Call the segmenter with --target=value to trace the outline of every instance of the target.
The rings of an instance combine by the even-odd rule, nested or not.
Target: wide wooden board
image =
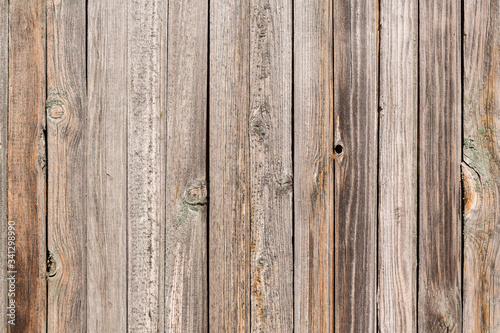
[[[463,113],[463,154],[462,173],[464,197],[463,246],[464,255],[463,272],[463,332],[499,332],[500,326],[500,144],[500,0],[476,0],[464,2],[463,55],[464,80]]]
[[[444,331],[461,332],[462,328],[461,272],[462,250],[460,167],[462,156],[461,137],[461,5],[459,0],[432,0],[420,2],[419,9],[419,184],[419,231],[418,330],[424,332],[439,332]]]
[[[335,173],[335,328],[336,332],[374,332],[376,328],[377,280],[377,185],[378,139],[377,135],[378,109],[378,43],[378,1],[343,0],[334,2],[334,65]]]
[[[417,317],[417,159],[418,101],[418,1],[410,0],[396,2],[389,0],[381,0],[380,5],[380,50],[379,127],[379,147],[378,151],[379,165],[378,188],[379,194],[378,219],[378,326],[381,332],[416,332]]]

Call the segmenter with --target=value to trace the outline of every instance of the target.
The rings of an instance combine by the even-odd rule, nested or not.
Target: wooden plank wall
[[[500,332],[500,6],[500,0],[324,0],[188,0],[182,1],[126,0],[0,0],[0,287],[0,332],[487,332]]]

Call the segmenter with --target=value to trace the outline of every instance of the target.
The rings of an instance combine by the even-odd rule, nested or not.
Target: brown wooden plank
[[[340,332],[374,332],[376,328],[377,254],[377,89],[378,80],[377,63],[378,1],[342,0],[334,2],[334,51],[335,153],[335,306],[335,331]]]
[[[47,332],[86,332],[86,200],[86,168],[82,167],[86,164],[86,89],[86,60],[85,51],[86,29],[86,0],[66,2],[58,0],[48,0],[47,6],[47,97],[45,106],[47,115],[48,186],[47,190],[48,210],[47,236],[48,256],[48,307]]]
[[[128,261],[128,332],[155,332],[159,330],[160,322],[164,315],[160,313],[162,298],[159,294],[164,285],[161,279],[161,239],[165,203],[161,190],[164,179],[161,172],[164,168],[161,137],[163,122],[161,117],[160,84],[161,17],[166,15],[159,10],[165,8],[159,0],[136,0],[129,3],[128,18],[127,56],[128,88],[127,98],[128,102],[128,134],[127,185]]]
[[[168,38],[164,37],[168,46],[168,58],[165,65],[168,69],[166,122],[167,126],[166,163],[166,214],[165,305],[165,332],[208,332],[207,251],[207,181],[206,158],[207,114],[208,24],[208,1],[188,0],[183,2],[171,1],[168,7]]]
[[[46,327],[46,177],[45,128],[45,99],[46,95],[45,84],[45,0],[11,0],[9,6],[9,79],[8,168],[8,220],[15,222],[16,245],[15,265],[9,269],[15,272],[15,296],[8,301],[15,300],[16,310],[15,326],[9,324],[9,332],[45,332]]]
[[[251,246],[251,332],[293,332],[293,326],[293,176],[292,151],[292,1],[258,0],[252,2],[250,16],[250,117],[249,121],[250,149],[250,168]]]
[[[87,326],[88,332],[127,332],[127,326],[127,200],[127,135],[127,50],[124,46],[127,42],[127,1],[116,0],[112,1],[88,0],[88,40],[87,59],[88,87],[87,136],[88,140],[87,171],[87,249],[88,253],[87,262]]]
[[[378,272],[378,327],[381,332],[416,332],[417,305],[417,159],[418,75],[417,71],[418,55],[418,1],[408,0],[398,2],[384,0],[380,1],[380,47],[379,148],[379,183]]]
[[[5,232],[0,233],[0,282],[0,308],[5,310],[7,313],[8,299],[7,264],[8,243],[8,231],[7,218],[8,214],[7,209],[7,161],[8,105],[8,59],[8,34],[9,28],[8,13],[8,0],[0,0],[0,222],[1,230]],[[5,333],[7,330],[7,317],[5,314],[0,320],[0,333]]]
[[[209,202],[209,331],[214,332],[246,332],[250,330],[250,221],[249,154],[249,52],[250,38],[249,19],[250,7],[249,0],[237,2],[222,0],[212,0],[210,4],[210,44],[209,57],[210,61],[209,74],[210,83],[209,92],[209,167],[210,171]]]
[[[418,330],[424,332],[439,332],[443,331],[462,332],[461,274],[461,201],[460,178],[461,142],[461,5],[459,0],[432,0],[420,2],[419,9],[419,105],[419,229],[419,263]]]
[[[500,328],[500,195],[500,99],[500,0],[476,0],[464,2],[464,33],[463,38],[464,48],[464,61],[463,132],[463,150],[464,222],[463,231],[464,245],[463,298],[463,332],[498,332]]]
[[[307,1],[301,0],[294,3],[294,186],[295,228],[294,243],[295,249],[294,272],[294,328],[296,332],[331,332],[334,328],[334,192],[333,109],[333,1]]]

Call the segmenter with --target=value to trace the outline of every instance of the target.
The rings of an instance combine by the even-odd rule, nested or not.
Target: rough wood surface
[[[9,6],[9,84],[8,149],[8,220],[15,222],[16,234],[15,247],[16,253],[15,257],[16,285],[15,296],[16,312],[15,325],[9,325],[9,332],[46,332],[46,175],[45,120],[46,75],[45,42],[45,0],[11,0]]]
[[[335,166],[335,310],[335,329],[339,332],[374,332],[376,328],[377,280],[377,117],[377,89],[378,79],[377,70],[378,60],[377,56],[378,4],[377,0],[361,1],[342,0],[334,2],[334,68]]]
[[[209,199],[209,328],[210,332],[250,332],[250,230],[249,127],[250,121],[249,98],[249,55],[250,35],[249,0],[237,2],[226,0],[212,0],[210,4],[210,24],[209,77],[210,81],[209,94],[209,166],[210,170]]]
[[[166,209],[165,288],[165,332],[208,332],[208,323],[207,260],[207,172],[206,168],[207,148],[207,118],[208,20],[208,1],[188,0],[183,2],[169,2],[168,25],[168,33],[163,37],[168,48],[162,52],[169,53],[165,63],[168,69],[166,119],[167,128],[166,145]]]
[[[7,219],[7,157],[8,105],[8,33],[9,29],[8,6],[8,0],[0,0],[0,227],[2,231],[0,235],[0,309],[7,309],[8,303],[7,260],[8,260],[7,254],[8,252],[7,245],[8,230]],[[0,319],[0,333],[5,333],[7,330],[7,316],[3,315]]]
[[[127,205],[128,241],[127,245],[128,255],[128,332],[157,332],[163,316],[160,312],[162,298],[159,293],[163,286],[161,270],[161,239],[162,221],[165,203],[161,190],[164,179],[161,172],[164,167],[163,148],[160,140],[164,124],[161,118],[160,84],[161,68],[160,44],[161,40],[161,18],[166,15],[159,10],[166,8],[157,0],[135,0],[129,3],[128,17],[127,60],[128,85],[127,89],[128,113]]]
[[[461,269],[461,242],[462,238],[461,215],[460,164],[462,158],[461,144],[461,5],[459,0],[433,0],[420,2],[419,37],[419,117],[419,261],[418,330],[424,332],[462,332]]]
[[[86,194],[86,168],[81,166],[86,165],[87,148],[86,129],[86,58],[85,51],[86,29],[86,4],[84,0],[67,2],[59,0],[48,0],[47,5],[47,94],[45,106],[47,125],[47,153],[48,177],[47,198],[48,204],[47,215],[48,287],[47,332],[86,332]]]
[[[463,237],[464,241],[463,304],[463,332],[500,332],[500,155],[500,0],[476,0],[464,2],[464,56],[463,137],[463,161],[462,170],[464,198],[464,216]]]
[[[333,106],[333,15],[332,1],[307,1],[301,0],[294,3],[294,190],[295,227],[294,244],[295,248],[294,269],[294,328],[296,332],[332,332],[334,328],[334,195]]]
[[[379,172],[378,273],[378,325],[380,332],[416,332],[417,305],[417,175],[418,75],[417,71],[418,59],[418,1],[408,0],[398,2],[384,0],[380,1],[380,42],[379,153]]]
[[[292,1],[259,0],[252,2],[250,12],[250,115],[249,124],[250,146],[250,168],[251,260],[251,332],[293,332],[293,326],[293,200],[292,129]]]
[[[123,47],[127,42],[127,1],[121,0],[109,1],[89,0],[88,4],[87,57],[88,107],[87,116],[88,127],[87,178],[87,296],[87,332],[127,332],[127,327],[127,187],[127,87],[127,49]]]

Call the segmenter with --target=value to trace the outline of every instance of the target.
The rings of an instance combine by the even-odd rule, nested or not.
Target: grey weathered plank
[[[15,267],[9,269],[17,271],[15,296],[16,312],[15,326],[9,324],[9,332],[46,332],[46,175],[45,130],[45,73],[45,13],[46,9],[44,0],[11,0],[9,4],[9,104],[7,177],[8,181],[8,220],[16,222],[16,244]]]
[[[210,24],[209,77],[210,81],[209,94],[209,164],[210,172],[209,195],[209,329],[212,332],[246,332],[250,330],[250,230],[249,127],[249,44],[250,5],[249,0],[237,2],[225,0],[212,0],[210,4]]]
[[[334,2],[334,71],[335,165],[335,329],[340,332],[374,332],[376,328],[377,256],[377,116],[377,86],[378,82],[377,63],[378,0],[360,1],[342,0]]]
[[[463,132],[463,148],[464,224],[463,229],[464,245],[463,298],[463,332],[498,332],[500,328],[500,174],[500,43],[500,0],[475,0],[464,2],[464,33],[463,37],[464,49],[464,61]]]
[[[418,1],[408,0],[398,2],[384,0],[380,1],[380,46],[379,131],[379,185],[378,270],[378,327],[381,332],[416,332],[417,300],[417,125],[418,110],[417,91],[418,75],[417,71],[418,53],[417,45],[418,33]]]
[[[1,230],[7,230],[7,142],[8,120],[8,34],[9,28],[8,13],[8,0],[0,0],[0,224]],[[7,309],[8,292],[7,273],[7,232],[0,233],[0,282],[0,309]],[[0,333],[5,333],[7,330],[7,318],[4,314],[0,320]]]
[[[420,2],[419,9],[419,94],[420,98],[419,119],[419,264],[418,329],[423,332],[437,332],[445,331],[462,332],[461,274],[461,200],[460,179],[461,143],[461,5],[459,0],[432,0]]]
[[[127,42],[127,1],[121,0],[111,1],[89,0],[88,4],[87,87],[88,91],[87,132],[88,143],[87,162],[87,274],[87,332],[127,332],[127,233],[127,177],[127,79],[127,50],[124,46]]]
[[[48,210],[47,236],[48,255],[48,307],[47,332],[86,332],[86,199],[86,168],[82,167],[86,164],[86,114],[86,60],[85,51],[86,29],[86,4],[85,0],[67,2],[58,0],[48,0],[47,6],[47,97],[45,106],[47,117],[47,145],[48,185],[47,192]]]
[[[127,69],[128,76],[127,99],[128,112],[127,207],[128,239],[127,243],[128,261],[128,332],[157,332],[163,315],[160,311],[162,299],[160,292],[163,287],[161,266],[162,259],[161,232],[164,225],[163,221],[165,202],[161,189],[164,178],[161,171],[164,170],[163,145],[160,139],[164,129],[160,97],[161,83],[161,20],[166,14],[160,11],[167,8],[158,0],[134,0],[128,4]]]
[[[301,0],[294,3],[294,189],[295,229],[294,242],[295,248],[294,271],[294,331],[299,332],[330,332],[334,330],[334,207],[333,94],[333,1],[307,1]]]
[[[251,332],[293,332],[293,326],[293,201],[292,128],[292,1],[258,0],[252,2],[250,12],[250,115],[249,124],[250,146],[250,168],[251,246]]]
[[[188,0],[183,2],[170,1],[168,8],[168,39],[166,34],[162,37],[168,47],[168,58],[166,62],[167,74],[166,122],[167,126],[166,147],[166,212],[165,295],[165,332],[208,332],[207,260],[207,181],[206,158],[207,114],[208,24],[208,1]]]

